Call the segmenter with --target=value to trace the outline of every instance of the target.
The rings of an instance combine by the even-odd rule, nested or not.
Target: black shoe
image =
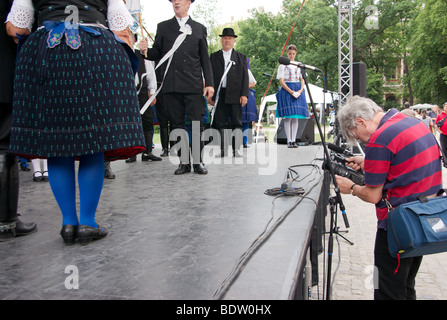
[[[170,154],[169,153],[167,148],[163,148],[162,150],[162,154],[161,152],[160,157],[166,157]]]
[[[293,143],[292,142],[288,142],[288,146],[287,144],[288,148],[293,148]]]
[[[78,232],[77,230],[79,242],[81,245],[85,245],[90,243],[94,240],[102,239],[103,238],[107,236],[108,232],[108,230],[104,227],[99,226],[96,228],[90,226],[84,225],[79,225],[78,228]]]
[[[28,167],[28,164],[24,163],[20,163],[20,167],[21,171],[28,171],[32,170]]]
[[[112,170],[110,164],[110,162],[109,162],[105,164],[105,168],[104,177],[108,179],[115,179],[115,175]]]
[[[35,171],[33,174],[33,181],[37,182],[41,182],[43,179],[42,172],[40,171]]]
[[[47,170],[46,172],[45,170],[42,174],[42,181],[47,182],[49,181],[48,174]]]
[[[71,245],[75,243],[75,238],[76,240],[77,234],[78,226],[70,225],[64,225],[61,230],[60,233],[60,234],[64,241],[66,245]]]
[[[222,158],[228,155],[227,154],[224,150],[221,150],[220,153],[215,156],[215,158]]]
[[[244,144],[243,147],[244,148],[249,148],[249,145]]]
[[[162,158],[158,157],[151,153],[147,154],[148,153],[143,153],[142,156],[142,161],[162,161]]]
[[[0,223],[0,242],[7,241],[12,239],[16,237],[15,224],[13,223]]]
[[[242,158],[243,156],[243,155],[239,150],[235,150],[233,153],[233,157],[238,158]]]
[[[191,165],[189,164],[180,164],[178,168],[175,172],[175,175],[179,175],[191,172]]]
[[[207,168],[206,170],[205,166],[201,163],[197,164],[194,164],[193,166],[194,172],[200,174],[204,175],[208,173]]]
[[[293,142],[292,145],[293,148],[298,148],[298,144],[295,142]]]
[[[19,236],[25,236],[37,231],[37,226],[35,222],[25,223],[24,223],[19,219],[17,219],[15,231],[16,235],[16,237]]]
[[[124,163],[132,163],[136,161],[136,155],[132,156],[124,161],[126,162]]]

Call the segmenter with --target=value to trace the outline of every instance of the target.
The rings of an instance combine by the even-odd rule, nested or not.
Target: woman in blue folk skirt
[[[248,149],[248,133],[251,129],[250,124],[254,121],[258,121],[258,115],[256,103],[256,91],[252,88],[254,88],[257,82],[249,68],[249,60],[247,57],[247,63],[249,78],[249,95],[248,100],[246,106],[242,108],[242,122],[243,128],[242,126],[243,134],[243,147]]]
[[[290,64],[288,65],[280,65],[277,74],[281,87],[276,95],[277,103],[277,117],[283,117],[284,126],[287,139],[288,148],[297,148],[296,137],[298,130],[299,119],[307,118],[309,116],[307,103],[305,93],[305,83],[299,67]],[[290,45],[287,50],[287,56],[291,61],[295,60],[297,52],[297,47],[294,45]]]
[[[132,38],[129,26],[133,21],[122,0],[71,0],[69,7],[64,0],[14,0],[7,22],[7,33],[14,38],[18,35],[28,36],[23,43],[19,42],[20,51],[17,58],[14,83],[13,116],[9,151],[29,159],[39,158],[48,159],[48,171],[51,188],[62,213],[62,229],[60,233],[66,244],[73,244],[78,237],[81,245],[105,237],[109,231],[96,223],[95,216],[104,180],[104,161],[122,160],[145,150],[145,144],[131,58],[135,58],[131,49]],[[80,203],[80,212],[78,220],[76,202],[75,161],[79,161],[78,179]],[[38,28],[30,34],[34,20]]]

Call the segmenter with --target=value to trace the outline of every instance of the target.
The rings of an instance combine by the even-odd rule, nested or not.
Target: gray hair
[[[358,96],[354,96],[347,99],[345,103],[341,106],[337,113],[337,118],[340,128],[341,133],[346,139],[348,143],[352,145],[356,143],[356,138],[354,134],[351,130],[356,128],[356,119],[361,118],[365,120],[372,120],[376,113],[383,111],[374,101],[370,99]]]

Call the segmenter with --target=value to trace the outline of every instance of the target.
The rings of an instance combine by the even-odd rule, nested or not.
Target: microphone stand
[[[346,229],[350,227],[339,188],[335,178],[335,173],[331,162],[321,126],[317,119],[316,122],[323,147],[324,153],[324,161],[325,165],[328,169],[333,182],[336,196],[328,200],[331,206],[331,217],[328,247],[328,263],[327,276],[326,299],[330,301],[331,291],[331,282],[332,262],[333,246],[334,234],[340,235],[337,226],[336,225],[337,204],[338,204],[343,218]],[[305,69],[301,68],[303,77],[310,100],[311,108],[316,120],[316,110],[307,80],[307,75]],[[326,92],[326,83],[324,78],[324,89]],[[352,245],[354,244],[346,239],[342,236],[345,239]]]

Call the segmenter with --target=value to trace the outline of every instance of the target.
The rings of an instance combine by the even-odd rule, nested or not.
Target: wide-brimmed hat
[[[233,29],[231,28],[224,28],[222,34],[218,36],[222,37],[227,36],[231,36],[236,38],[239,36],[235,35],[235,34]]]

